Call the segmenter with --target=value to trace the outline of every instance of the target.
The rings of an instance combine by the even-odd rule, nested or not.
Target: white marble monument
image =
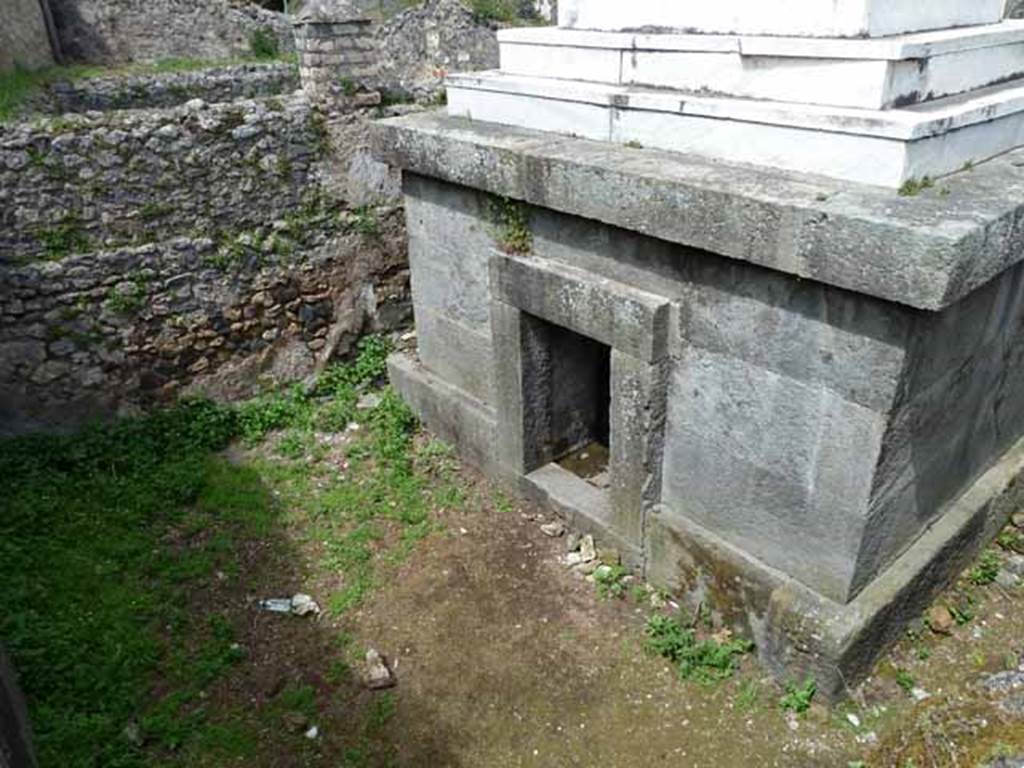
[[[452,115],[626,144],[635,144],[823,175],[850,181],[891,187],[949,174],[1024,144],[1024,21],[1002,20],[1004,0],[632,0],[572,0],[560,3],[558,27],[500,31],[501,70],[450,77],[449,110]]]

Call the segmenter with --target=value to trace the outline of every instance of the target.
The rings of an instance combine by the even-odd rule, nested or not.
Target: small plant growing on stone
[[[258,28],[251,33],[249,40],[250,50],[253,56],[258,59],[270,59],[277,58],[279,54],[279,43],[272,31],[266,28]]]
[[[505,23],[510,24],[516,22],[518,18],[517,9],[517,4],[511,0],[470,0],[469,6],[477,20],[483,23]]]
[[[348,97],[352,97],[357,93],[358,87],[356,83],[351,79],[346,77],[341,79],[339,83],[343,94]]]
[[[38,234],[38,239],[42,246],[47,259],[59,259],[69,255],[86,251],[89,247],[89,241],[85,233],[81,230],[79,222],[75,218],[70,218],[50,229],[41,230]]]
[[[105,303],[106,308],[115,313],[125,315],[137,312],[141,307],[146,294],[146,279],[138,274],[128,282],[112,287],[107,296]]]
[[[139,209],[139,217],[145,221],[152,221],[162,217],[171,212],[171,208],[154,202],[148,202]]]
[[[997,553],[991,550],[987,550],[981,557],[975,567],[970,570],[968,574],[968,579],[973,585],[981,586],[992,584],[996,579],[999,573],[1001,566],[1000,558]]]
[[[800,685],[791,682],[786,685],[784,694],[780,701],[780,706],[783,710],[801,714],[806,712],[810,707],[817,690],[817,685],[814,678],[809,677]]]
[[[523,204],[506,198],[493,198],[490,202],[490,214],[495,227],[494,237],[503,251],[510,254],[527,254],[532,251],[533,243],[533,236],[529,227],[528,214]]]
[[[650,616],[645,629],[645,647],[648,652],[664,657],[674,664],[682,680],[693,680],[707,684],[731,677],[739,665],[738,658],[754,650],[754,644],[746,640],[733,638],[726,633],[719,637],[698,638],[694,628],[681,625],[675,618],[661,614]]]
[[[899,196],[910,197],[916,196],[923,191],[934,187],[934,182],[929,176],[925,176],[920,179],[909,179],[899,188],[898,192]]]
[[[380,221],[375,210],[367,205],[354,210],[350,222],[351,229],[362,236],[370,238],[378,238],[380,235]]]

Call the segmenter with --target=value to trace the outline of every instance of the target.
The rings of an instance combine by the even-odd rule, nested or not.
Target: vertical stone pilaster
[[[610,525],[621,536],[638,547],[642,546],[646,515],[651,507],[660,503],[660,482],[666,411],[667,367],[664,359],[648,363],[613,348],[611,355],[611,454],[610,458],[611,496],[613,515]]]

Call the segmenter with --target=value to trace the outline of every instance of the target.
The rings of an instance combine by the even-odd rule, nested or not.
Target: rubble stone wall
[[[292,51],[291,27],[286,16],[253,5],[232,3],[226,0],[70,0],[49,0],[64,54],[73,61],[101,63],[116,63],[174,58],[224,59],[252,54],[252,35],[262,32],[276,38],[280,51]]]
[[[62,260],[0,268],[0,414],[0,434],[44,428],[69,428],[87,419],[121,413],[191,392],[222,398],[250,395],[271,381],[302,378],[336,355],[344,355],[362,333],[393,329],[408,320],[404,233],[400,215],[386,212],[372,233],[326,222],[302,224],[306,241],[291,247],[266,248],[269,238],[250,237],[226,252],[212,240],[187,238],[73,256]]]
[[[327,133],[304,98],[295,96],[212,105],[197,101],[172,109],[69,116],[0,127],[0,261],[59,257],[66,254],[193,233],[211,235],[273,220],[302,204],[315,189],[312,174]]]
[[[495,30],[479,21],[469,9],[457,0],[428,0],[422,4],[398,14],[381,26],[378,33],[380,56],[380,82],[385,90],[397,96],[425,101],[438,97],[443,93],[443,79],[447,73],[493,69],[499,65],[499,50]]]
[[[72,428],[88,420],[129,412],[194,392],[224,400],[255,394],[271,382],[300,380],[348,353],[362,334],[395,330],[411,321],[404,219],[394,201],[398,189],[392,173],[366,156],[365,137],[372,110],[355,110],[328,120],[300,95],[208,105],[198,101],[168,109],[95,113],[13,124],[0,129],[0,434]]]
[[[294,65],[282,62],[231,65],[200,70],[124,76],[104,76],[72,80],[58,79],[48,86],[32,105],[32,111],[56,115],[60,114],[176,106],[197,98],[210,103],[216,103],[290,93],[299,88],[298,70]]]

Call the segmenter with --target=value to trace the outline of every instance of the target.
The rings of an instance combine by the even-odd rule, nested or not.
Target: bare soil
[[[301,619],[257,610],[258,597],[307,591],[316,597],[338,586],[336,576],[319,568],[317,546],[301,530],[284,528],[275,542],[246,544],[242,577],[221,588],[215,578],[196,598],[196,610],[225,611],[243,631],[239,637],[246,661],[208,692],[208,705],[226,724],[247,719],[259,735],[259,747],[244,758],[227,758],[214,749],[196,755],[189,764],[267,766],[553,767],[564,766],[891,766],[895,768],[987,765],[1002,755],[1024,754],[1024,722],[1007,713],[978,686],[983,676],[1018,665],[1024,646],[1023,592],[992,586],[979,588],[974,618],[946,637],[924,629],[894,651],[848,705],[829,711],[817,705],[801,717],[779,709],[780,690],[748,656],[735,678],[710,686],[681,681],[667,663],[642,651],[643,624],[650,607],[628,600],[600,600],[592,584],[562,565],[566,541],[542,534],[543,511],[495,502],[496,491],[473,472],[459,470],[469,503],[439,512],[437,531],[416,545],[407,558],[387,570],[360,608],[340,618]],[[390,692],[371,692],[361,684],[361,658],[369,646],[385,654],[399,681]],[[304,712],[288,708],[286,691],[311,686],[316,704]],[[911,677],[918,694],[919,702],[905,688]],[[305,734],[316,725],[316,739]]]

